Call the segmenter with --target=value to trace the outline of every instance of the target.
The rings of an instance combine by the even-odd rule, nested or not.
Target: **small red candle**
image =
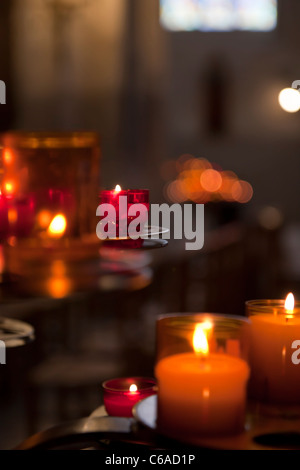
[[[147,214],[141,224],[146,224],[147,222],[149,207],[149,190],[141,189],[136,189],[122,190],[118,184],[114,190],[102,190],[100,196],[101,204],[111,204],[115,208],[116,214],[116,218],[115,222],[116,226],[116,237],[128,237],[128,227],[131,221],[137,217],[135,216],[131,216],[127,214],[131,206],[135,204],[143,204],[146,208]],[[127,203],[125,207],[121,206],[120,196],[127,196]]]
[[[135,404],[141,400],[151,395],[156,394],[156,382],[153,378],[133,377],[127,378],[117,378],[106,381],[102,383],[104,405],[107,412],[110,416],[127,417],[132,417],[132,409]]]

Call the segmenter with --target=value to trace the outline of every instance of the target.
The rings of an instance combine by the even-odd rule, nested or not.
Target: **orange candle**
[[[294,308],[294,299],[291,293],[285,301],[269,301],[265,300],[257,301],[248,301],[247,306],[251,321],[251,356],[250,354],[251,368],[250,393],[252,398],[256,399],[263,403],[269,404],[294,405],[300,405],[300,365],[292,360],[294,353],[297,353],[293,344],[295,340],[300,340],[300,307]]]
[[[244,426],[246,395],[246,385],[249,374],[249,368],[246,362],[238,357],[234,357],[227,354],[210,353],[208,349],[207,334],[207,329],[201,324],[196,327],[193,340],[194,352],[181,353],[165,357],[157,363],[155,372],[158,383],[158,429],[171,437],[187,440],[203,436],[212,436],[238,433],[242,431]]]

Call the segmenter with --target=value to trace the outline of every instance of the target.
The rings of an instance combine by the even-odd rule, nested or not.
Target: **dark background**
[[[0,381],[2,398],[0,407],[4,425],[0,431],[2,448],[11,447],[31,433],[68,417],[83,417],[100,404],[100,385],[102,380],[121,374],[153,374],[155,320],[158,314],[175,311],[216,311],[244,315],[244,300],[261,297],[282,298],[291,289],[299,299],[300,259],[299,226],[300,114],[287,114],[278,105],[278,93],[300,77],[299,46],[300,2],[296,0],[278,0],[278,27],[269,33],[240,32],[220,33],[183,32],[173,33],[163,30],[159,23],[159,1],[153,0],[0,0],[0,78],[7,84],[7,104],[0,106],[0,132],[12,129],[35,130],[96,130],[101,136],[101,187],[112,188],[118,183],[125,187],[149,187],[152,202],[163,202],[166,198],[165,163],[186,154],[206,158],[251,183],[255,194],[248,204],[208,204],[205,211],[208,228],[214,228],[214,237],[207,230],[204,250],[189,256],[171,243],[161,254],[153,253],[153,283],[141,292],[83,299],[82,305],[75,299],[47,305],[48,317],[40,304],[19,304],[12,314],[30,321],[37,329],[40,341],[24,349],[11,351]],[[65,322],[66,316],[81,333],[81,352],[87,345],[97,367],[90,372],[91,378],[79,386],[75,379],[64,388],[54,362],[49,376],[41,361],[63,351],[71,352],[78,339],[70,341],[70,323]],[[73,355],[65,367],[79,369],[80,360]],[[87,360],[82,366],[81,376],[89,377]],[[34,399],[39,400],[39,408],[32,411]],[[89,398],[84,398],[82,389],[89,393]],[[3,300],[2,311],[8,312]],[[85,328],[80,327],[83,316]],[[34,368],[41,364],[38,374]]]

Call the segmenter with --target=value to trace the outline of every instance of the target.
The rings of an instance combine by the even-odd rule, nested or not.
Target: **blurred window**
[[[235,30],[250,31],[270,31],[276,28],[277,22],[277,0],[160,0],[160,21],[162,26],[168,30],[173,31],[231,31]]]

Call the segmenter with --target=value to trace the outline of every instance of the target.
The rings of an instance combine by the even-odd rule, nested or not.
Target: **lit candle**
[[[289,293],[285,302],[282,300],[260,300],[247,302],[247,312],[251,320],[251,368],[250,391],[251,397],[262,403],[273,405],[286,405],[287,407],[295,405],[300,405],[300,366],[293,363],[292,356],[295,351],[292,345],[295,340],[300,340],[300,304],[295,308],[293,295]]]
[[[193,344],[194,352],[185,352],[164,357],[156,365],[155,374],[158,381],[158,429],[164,434],[182,440],[188,441],[201,436],[213,436],[240,433],[244,427],[246,395],[246,385],[249,374],[249,368],[246,362],[242,359],[222,353],[213,353],[209,352],[207,336],[212,327],[210,323],[204,322],[196,326],[193,337]]]
[[[128,378],[119,378],[106,381],[102,384],[104,405],[107,412],[110,416],[127,417],[132,417],[132,408],[137,402],[147,397],[156,393],[156,384],[155,379],[139,377],[132,377]]]
[[[115,220],[112,221],[112,228],[115,224],[115,236],[126,238],[128,237],[128,228],[130,224],[138,215],[129,215],[130,208],[135,204],[141,204],[146,208],[144,217],[140,214],[142,230],[144,224],[146,224],[149,210],[149,190],[136,189],[122,190],[121,186],[117,185],[114,190],[102,190],[100,196],[101,204],[111,204],[115,210]],[[110,234],[109,229],[108,230],[108,234]]]

